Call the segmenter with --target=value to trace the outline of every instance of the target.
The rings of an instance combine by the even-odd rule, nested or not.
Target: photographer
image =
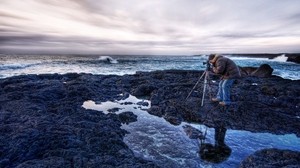
[[[210,61],[208,62],[212,64],[212,72],[219,75],[222,75],[221,80],[219,84],[218,92],[216,98],[212,98],[212,101],[219,102],[219,104],[224,106],[226,105],[230,105],[231,101],[230,100],[230,91],[232,84],[233,86],[234,79],[241,77],[241,75],[239,69],[235,63],[230,59],[224,56],[219,55],[215,54],[210,54],[208,60]]]

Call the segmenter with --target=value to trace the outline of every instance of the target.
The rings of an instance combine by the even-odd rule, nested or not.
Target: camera
[[[212,66],[210,62],[208,61],[204,62],[203,61],[203,65],[206,65],[206,70],[209,71],[211,70],[211,66]]]

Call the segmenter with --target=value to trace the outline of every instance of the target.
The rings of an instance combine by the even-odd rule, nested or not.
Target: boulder
[[[239,66],[242,77],[252,76],[261,77],[268,77],[272,76],[273,70],[274,69],[269,66],[271,65],[266,64],[262,64],[261,66],[257,68],[255,67],[240,67]]]
[[[262,77],[270,77],[272,74],[273,70],[274,69],[269,66],[271,65],[266,64],[262,64],[261,66],[251,73],[251,76]]]

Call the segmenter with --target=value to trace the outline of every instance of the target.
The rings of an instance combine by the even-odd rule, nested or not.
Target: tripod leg
[[[204,82],[203,92],[201,105],[202,107],[204,103],[205,94],[206,90],[207,80],[208,73],[209,72],[205,71],[205,75]]]
[[[199,83],[200,81],[206,73],[206,71],[204,71],[204,72],[198,80],[192,89],[189,93],[187,97],[185,98],[188,99],[191,94],[196,87]]]

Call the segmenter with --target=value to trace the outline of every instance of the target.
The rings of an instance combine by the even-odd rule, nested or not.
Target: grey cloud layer
[[[277,1],[271,0],[255,0],[251,1],[245,0],[238,1],[230,0],[215,0],[209,1],[187,0],[172,0],[168,1],[154,0],[126,0],[122,1],[116,0],[65,0],[57,1],[51,0],[47,1],[29,0],[22,1],[14,0],[3,0],[0,10],[0,51],[21,50],[25,47],[49,49],[66,50],[74,48],[74,45],[79,46],[83,52],[114,52],[134,53],[138,52],[165,53],[175,54],[179,53],[194,54],[205,52],[242,52],[246,51],[263,52],[300,52],[300,27],[300,1],[296,0]]]

